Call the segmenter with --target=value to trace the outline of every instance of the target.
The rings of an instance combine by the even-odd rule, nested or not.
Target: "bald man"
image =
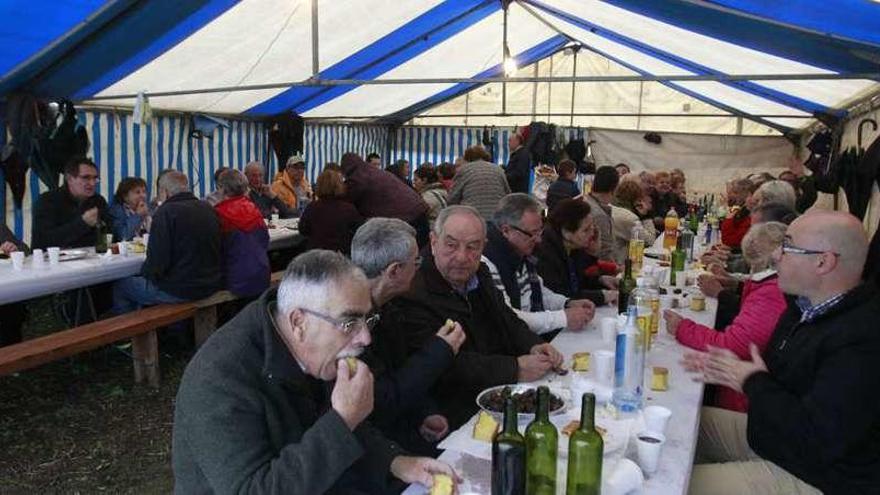
[[[745,393],[749,400],[748,415],[708,407],[703,409],[697,453],[697,462],[690,485],[690,493],[734,494],[749,493],[880,493],[880,347],[880,294],[873,285],[859,282],[867,251],[867,241],[860,220],[844,212],[813,212],[800,217],[791,224],[783,244],[774,255],[781,290],[798,298],[781,318],[762,357],[752,343],[752,361],[742,361],[727,350],[711,349],[709,353],[689,353],[683,362],[689,370],[699,372],[704,382],[724,385]]]

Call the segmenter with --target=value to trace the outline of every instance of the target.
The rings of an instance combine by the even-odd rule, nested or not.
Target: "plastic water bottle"
[[[638,410],[642,407],[645,357],[645,341],[637,323],[638,309],[635,304],[628,307],[626,324],[621,328],[617,335],[616,342],[614,385],[612,403],[620,413],[630,413]]]

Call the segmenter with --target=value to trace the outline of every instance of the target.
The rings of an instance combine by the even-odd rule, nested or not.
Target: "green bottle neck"
[[[595,429],[595,396],[592,394],[584,394],[582,401],[582,409],[580,427],[581,430],[590,432]]]
[[[628,258],[625,261],[624,279],[631,279],[632,277],[632,260]]]
[[[536,419],[538,421],[545,422],[549,422],[549,390],[544,387],[540,387],[538,393],[538,399]]]
[[[505,403],[505,412],[502,433],[518,433],[518,415],[513,400],[508,398]]]

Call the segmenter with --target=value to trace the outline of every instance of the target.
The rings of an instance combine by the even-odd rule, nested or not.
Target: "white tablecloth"
[[[703,384],[692,381],[692,376],[684,371],[679,362],[686,349],[665,332],[665,323],[661,322],[660,330],[647,357],[646,370],[647,405],[663,405],[673,412],[666,431],[667,441],[662,450],[658,470],[647,480],[641,492],[647,494],[685,494],[687,490],[695,451],[703,392]],[[491,494],[490,475],[491,462],[474,455],[448,449],[439,458],[449,463],[464,480],[458,491],[462,494]],[[613,344],[603,343],[598,326],[602,317],[615,315],[616,307],[598,308],[596,316],[583,332],[562,331],[552,342],[566,357],[566,366],[570,365],[572,353],[604,349],[613,350]],[[635,449],[632,438],[641,428],[641,417],[632,418],[629,443],[626,449],[606,453],[603,469],[603,478],[607,476],[623,456],[636,460]],[[705,325],[712,326],[718,302],[707,297],[707,311],[693,312],[687,309],[678,310],[685,316]],[[651,369],[654,365],[669,368],[669,390],[664,392],[650,391]],[[566,460],[560,455],[560,469],[557,479],[557,493],[565,493]],[[568,387],[571,373],[566,377],[552,376],[542,380],[541,384],[548,383],[553,387]],[[428,491],[420,485],[411,485],[403,494],[408,495],[424,494]],[[470,436],[469,423],[461,428],[458,433]],[[597,422],[602,423],[603,410],[598,416]],[[668,298],[664,297],[664,306],[668,305]],[[578,410],[571,413],[577,417]],[[572,406],[579,409],[579,404]]]
[[[98,256],[91,247],[88,258],[63,262],[51,267],[46,261],[43,268],[33,268],[32,257],[26,257],[23,271],[14,270],[10,260],[0,260],[0,304],[25,300],[46,295],[119,279],[138,274],[145,259],[145,254]]]

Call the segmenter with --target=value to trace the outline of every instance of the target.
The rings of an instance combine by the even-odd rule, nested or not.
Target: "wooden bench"
[[[10,346],[0,348],[0,377],[42,365],[49,362],[131,338],[135,381],[140,383],[146,380],[151,386],[158,387],[159,375],[158,345],[156,329],[193,316],[198,308],[191,303],[155,305],[154,306],[29,340]]]
[[[140,383],[145,381],[151,386],[158,387],[160,378],[158,343],[156,329],[193,317],[196,346],[200,346],[217,327],[217,306],[223,303],[234,301],[239,297],[224,289],[203,300],[186,303],[157,305],[73,328],[9,346],[0,348],[0,377],[39,366],[43,364],[130,338],[132,342],[132,354],[135,382]],[[283,277],[283,270],[271,274],[270,287],[277,287]]]

